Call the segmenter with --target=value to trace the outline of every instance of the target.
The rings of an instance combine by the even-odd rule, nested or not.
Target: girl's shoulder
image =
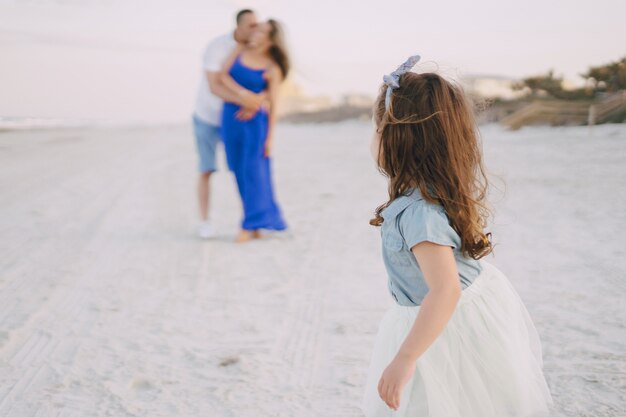
[[[460,238],[456,232],[450,224],[448,217],[443,206],[424,200],[419,191],[415,190],[394,200],[380,213],[384,220],[383,225],[383,233],[399,236],[403,238],[409,248],[423,241],[429,241],[438,244],[455,248],[460,246]]]
[[[413,199],[398,215],[397,221],[395,223],[399,233],[404,238],[409,248],[423,241],[428,241],[445,246],[449,246],[453,248],[460,247],[460,237],[451,225],[444,208],[439,204],[429,202],[423,199]]]
[[[424,199],[418,189],[414,189],[404,195],[401,195],[394,200],[382,211],[381,215],[385,220],[403,215],[404,211],[410,211],[409,216],[425,217],[428,213],[436,213],[439,215],[445,215],[445,209],[439,204],[429,202]]]
[[[444,221],[447,225],[448,219],[445,209],[439,204],[429,202],[423,199],[419,199],[410,202],[407,206],[399,215],[399,217],[406,221],[421,223],[433,223],[438,224]]]

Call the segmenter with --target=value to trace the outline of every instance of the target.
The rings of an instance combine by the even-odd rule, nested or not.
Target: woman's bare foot
[[[245,230],[241,230],[235,240],[237,244],[238,243],[244,243],[254,238],[254,233],[256,232],[247,230],[243,229]]]
[[[252,233],[252,238],[255,239],[260,239],[262,238],[262,234],[261,234],[260,230],[254,230]]]

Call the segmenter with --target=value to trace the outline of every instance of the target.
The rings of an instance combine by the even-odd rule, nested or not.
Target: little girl
[[[374,109],[375,133],[372,144],[373,155],[379,169],[389,180],[389,200],[377,208],[371,224],[381,227],[383,259],[389,276],[388,286],[395,303],[381,322],[370,367],[363,406],[366,416],[457,417],[519,417],[545,415],[551,402],[551,395],[543,375],[540,341],[528,313],[518,295],[502,272],[480,259],[491,252],[490,236],[483,231],[488,213],[485,204],[487,187],[477,130],[471,107],[461,89],[434,73],[415,74],[409,71],[420,58],[414,55],[393,73],[386,76]]]

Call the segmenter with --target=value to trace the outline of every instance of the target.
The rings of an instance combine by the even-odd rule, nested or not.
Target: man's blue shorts
[[[199,158],[199,171],[203,173],[209,172],[213,172],[217,170],[216,157],[216,149],[220,139],[220,127],[212,125],[205,122],[194,115],[193,118],[193,126]]]

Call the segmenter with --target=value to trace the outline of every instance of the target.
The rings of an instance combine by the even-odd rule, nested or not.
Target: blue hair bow
[[[384,75],[383,79],[384,83],[388,86],[387,89],[385,99],[385,107],[388,111],[389,108],[392,90],[396,89],[400,87],[399,82],[400,76],[410,71],[417,63],[421,57],[418,55],[411,56],[401,65],[394,71],[388,75]]]

